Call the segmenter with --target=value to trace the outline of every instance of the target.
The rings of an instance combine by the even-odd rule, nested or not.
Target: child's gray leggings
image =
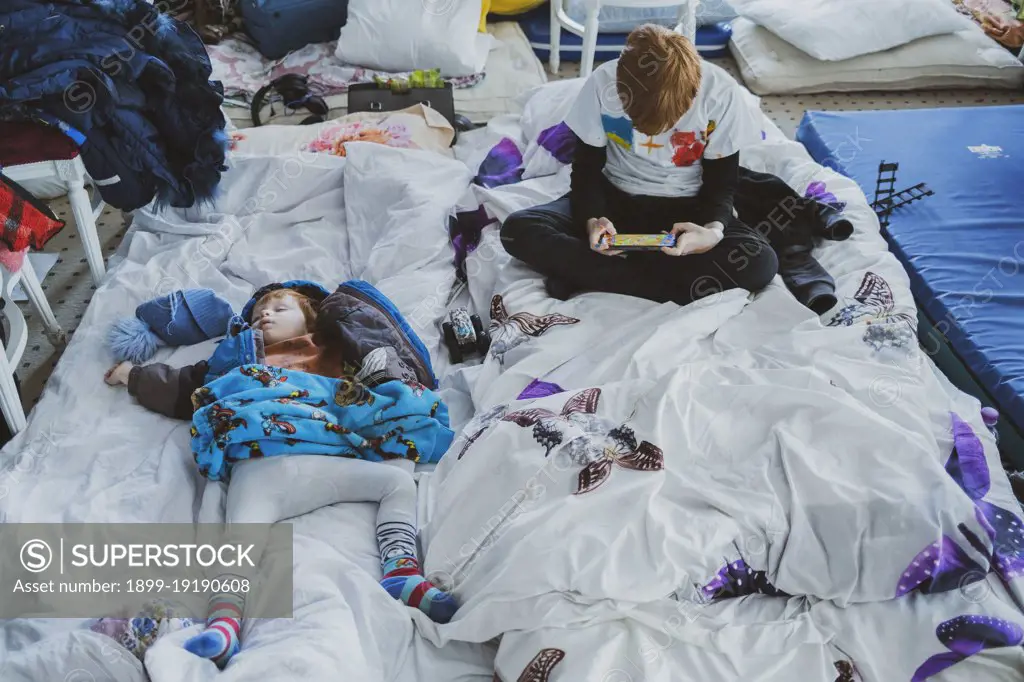
[[[376,531],[382,563],[392,556],[403,555],[416,557],[417,492],[413,474],[415,463],[409,460],[397,459],[380,462],[321,455],[291,455],[246,460],[234,464],[227,493],[225,518],[228,523],[273,523],[307,514],[320,508],[342,502],[379,502]]]

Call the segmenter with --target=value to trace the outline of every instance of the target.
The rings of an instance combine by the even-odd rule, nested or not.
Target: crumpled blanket
[[[265,365],[246,364],[208,383],[193,393],[192,452],[201,473],[212,480],[227,480],[233,462],[254,458],[298,454],[317,454],[350,457],[378,461],[400,457],[419,462],[437,462],[455,437],[449,426],[448,409],[436,393],[413,381],[391,380],[370,388],[353,377],[332,378]]]

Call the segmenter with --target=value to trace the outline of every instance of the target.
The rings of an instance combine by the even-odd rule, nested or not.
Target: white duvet
[[[755,297],[737,290],[683,307],[591,292],[561,303],[546,297],[541,279],[503,253],[492,225],[467,260],[468,288],[456,287],[446,228],[450,208],[484,208],[494,218],[556,197],[568,189],[568,172],[542,160],[533,145],[539,131],[557,123],[571,85],[551,84],[534,95],[522,120],[505,118],[463,139],[457,160],[366,144],[351,144],[348,159],[313,157],[286,169],[281,158],[234,158],[215,210],[141,215],[32,417],[29,429],[3,451],[6,495],[0,503],[6,521],[182,521],[219,518],[222,491],[197,479],[188,450],[187,426],[146,412],[99,380],[109,361],[103,342],[106,326],[141,301],[179,286],[212,286],[239,307],[264,282],[301,277],[329,284],[351,277],[367,278],[394,300],[429,346],[460,436],[435,471],[420,478],[421,529],[427,575],[452,590],[462,607],[451,623],[439,626],[394,602],[379,588],[372,505],[338,505],[295,520],[295,619],[246,623],[243,650],[223,673],[179,649],[184,633],[161,640],[147,655],[146,669],[153,680],[490,680],[495,671],[501,680],[916,680],[934,670],[936,679],[1019,680],[1024,651],[1013,638],[1024,623],[1019,579],[971,574],[945,593],[897,595],[937,542],[949,557],[987,568],[995,544],[1005,558],[1023,549],[1006,533],[991,542],[976,503],[945,469],[953,449],[952,412],[974,429],[984,454],[960,468],[988,472],[985,502],[1017,510],[975,401],[951,388],[917,346],[902,315],[915,315],[905,273],[886,249],[864,197],[852,182],[818,166],[766,121],[766,142],[743,153],[743,164],[778,174],[800,191],[817,180],[844,202],[857,230],[849,242],[825,244],[816,255],[836,279],[844,302],[821,319],[797,303],[778,280]],[[16,621],[0,625],[0,680],[48,679],[79,666],[98,679],[144,679],[141,668],[116,667],[98,651],[104,644],[64,623]],[[480,363],[450,367],[435,328],[451,296],[492,321],[493,351]],[[469,184],[479,159],[504,134],[524,151],[535,178],[489,191]],[[182,364],[210,352],[202,347],[162,352],[161,360]],[[516,400],[535,381],[558,393],[531,400]],[[865,302],[852,297],[867,286],[875,295]]]

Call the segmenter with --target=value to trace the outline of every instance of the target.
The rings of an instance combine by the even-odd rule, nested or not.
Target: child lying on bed
[[[227,335],[209,361],[177,369],[158,363],[142,366],[124,362],[108,370],[106,382],[127,387],[143,406],[173,417],[192,420],[192,450],[200,471],[213,480],[231,480],[227,490],[227,523],[273,523],[340,502],[379,502],[377,533],[385,590],[439,622],[448,622],[456,608],[455,601],[424,578],[416,554],[416,486],[411,474],[416,461],[438,461],[452,441],[445,404],[425,385],[435,385],[427,351],[388,300],[366,282],[345,282],[332,294],[310,282],[294,281],[262,287],[230,324]],[[223,666],[238,649],[243,596],[221,593],[211,598],[206,631],[186,642],[186,648]]]
[[[577,137],[569,193],[552,203],[512,213],[501,227],[501,239],[506,251],[546,276],[550,295],[563,299],[580,290],[604,291],[681,304],[728,289],[760,290],[772,280],[778,268],[776,254],[762,236],[733,216],[733,198],[737,184],[740,147],[761,140],[761,112],[745,101],[739,85],[720,68],[702,61],[692,43],[685,37],[661,26],[644,25],[631,32],[621,57],[599,67],[589,76],[565,122]],[[663,253],[633,253],[618,259],[600,238],[621,233],[658,233],[664,231],[676,235],[676,246],[662,248]]]

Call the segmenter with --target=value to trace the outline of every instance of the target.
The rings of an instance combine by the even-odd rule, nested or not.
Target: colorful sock
[[[418,608],[434,621],[440,623],[447,623],[458,609],[457,605],[450,595],[439,589],[424,577],[416,559],[411,556],[398,556],[386,561],[382,567],[384,575],[380,583],[391,596],[414,608]]]
[[[197,656],[210,659],[219,667],[223,668],[234,654],[240,650],[240,631],[244,601],[241,595],[230,593],[220,593],[210,599],[206,630],[184,642],[184,648]]]

